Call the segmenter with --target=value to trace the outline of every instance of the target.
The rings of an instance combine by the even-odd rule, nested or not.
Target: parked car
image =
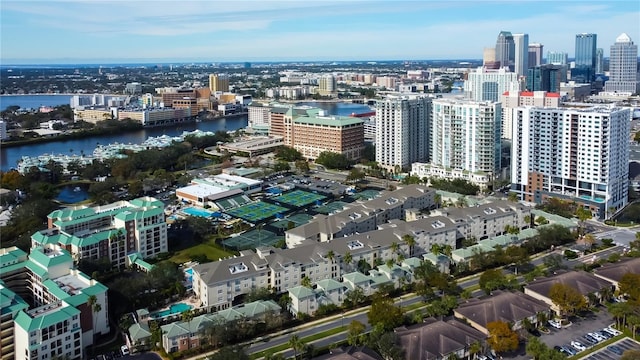
[[[612,327],[607,327],[603,329],[603,330],[613,335],[614,336],[620,335],[622,333],[619,330],[611,328]]]
[[[561,329],[561,323],[557,321],[553,320],[549,320],[548,323],[551,326],[557,329]]]
[[[598,333],[596,332],[592,332],[587,334],[591,336],[594,338],[599,342],[606,340],[607,339]]]
[[[577,341],[572,341],[571,344],[571,346],[575,348],[576,350],[581,351],[585,351],[586,349],[586,347],[584,345]]]
[[[570,354],[572,356],[577,354],[578,352],[572,346],[568,345],[564,345],[563,347],[562,345],[563,350],[564,350]]]
[[[595,339],[595,338],[588,334],[585,334],[583,337],[585,340],[593,345],[597,344],[599,341]]]
[[[607,347],[608,350],[618,355],[622,355],[624,351],[619,347],[615,345],[612,345]]]
[[[613,335],[603,330],[598,331],[596,333],[600,335],[606,339],[609,339],[613,337]]]
[[[122,355],[129,355],[130,352],[129,351],[128,347],[126,345],[122,345],[121,350]]]

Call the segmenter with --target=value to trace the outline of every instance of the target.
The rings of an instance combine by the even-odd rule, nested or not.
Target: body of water
[[[0,95],[0,111],[4,111],[7,107],[16,105],[23,109],[37,109],[41,106],[50,106],[69,105],[72,95],[55,95],[44,94],[40,95]]]
[[[0,170],[5,171],[16,167],[19,160],[24,156],[39,156],[45,154],[84,154],[88,155],[92,154],[97,145],[105,145],[115,143],[130,144],[138,144],[143,142],[149,137],[155,137],[165,135],[172,136],[179,136],[185,131],[192,131],[198,129],[202,131],[231,131],[243,128],[247,126],[248,119],[246,115],[232,118],[223,118],[215,120],[180,124],[175,126],[167,127],[146,128],[141,130],[114,135],[105,135],[89,137],[79,139],[63,140],[5,148],[0,148]]]
[[[63,203],[71,204],[83,201],[89,198],[88,194],[87,189],[82,186],[77,185],[71,186],[73,185],[69,185],[62,188],[62,189],[55,199]]]
[[[245,116],[224,118],[208,121],[181,124],[169,127],[146,128],[138,131],[114,135],[103,135],[79,139],[63,140],[5,148],[0,148],[0,170],[5,171],[16,167],[19,160],[24,156],[39,156],[45,154],[92,154],[98,144],[105,145],[113,143],[134,144],[142,143],[149,137],[155,137],[164,135],[173,136],[179,136],[185,131],[192,131],[198,129],[202,131],[231,131],[247,127],[249,117]],[[322,108],[330,114],[335,115],[347,116],[353,113],[364,113],[373,111],[366,105],[360,104],[342,103],[305,102],[300,104]],[[47,97],[52,96],[56,97],[59,95],[41,95]],[[67,95],[66,104],[70,103]]]

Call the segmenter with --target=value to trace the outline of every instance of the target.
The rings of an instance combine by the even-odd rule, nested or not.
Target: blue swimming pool
[[[182,303],[175,303],[177,304],[172,304],[168,309],[156,312],[151,313],[150,316],[151,318],[156,319],[168,316],[170,315],[179,314],[187,310],[189,310],[193,308],[193,306],[188,304]]]
[[[205,218],[214,216],[213,212],[203,209],[191,207],[189,207],[182,210],[185,213],[192,216],[202,217],[206,217]]]

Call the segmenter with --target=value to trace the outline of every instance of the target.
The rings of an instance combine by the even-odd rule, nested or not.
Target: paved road
[[[597,239],[609,238],[613,239],[615,243],[623,246],[628,247],[630,242],[636,240],[636,229],[622,228],[615,229],[607,230],[606,231],[595,234]]]
[[[266,341],[258,341],[252,344],[247,348],[247,352],[250,354],[262,351],[288,342],[292,334],[296,334],[300,339],[341,326],[347,326],[351,321],[356,320],[366,325],[367,332],[370,328],[365,310],[364,312],[344,315],[344,318],[338,317],[309,328],[297,330],[293,330],[288,333],[271,338]],[[615,246],[599,252],[595,254],[572,260],[565,260],[563,264],[570,269],[581,263],[587,263],[593,261],[595,255],[595,260],[608,257],[614,253],[619,253],[623,250],[623,246]],[[321,347],[329,345],[345,339],[345,332],[321,339],[312,343],[316,347]],[[457,284],[464,289],[477,285],[479,281],[479,274],[460,281]],[[402,303],[403,306],[408,306],[422,301],[421,297],[417,296],[403,298]],[[554,252],[549,253],[534,259],[531,263],[536,266],[543,264],[544,257],[554,254],[561,254],[563,250],[559,249]],[[293,356],[293,351],[290,348],[282,353],[286,357]],[[483,290],[477,290],[471,295],[476,296],[484,294]],[[518,280],[522,281],[521,276]],[[399,300],[395,302],[398,304]]]

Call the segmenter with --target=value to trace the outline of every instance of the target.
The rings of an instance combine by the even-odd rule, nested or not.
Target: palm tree
[[[469,350],[469,354],[468,358],[469,360],[482,350],[482,345],[477,341],[476,341],[470,345]]]
[[[395,241],[391,243],[390,247],[392,251],[392,253],[393,253],[397,254],[399,249],[399,244]]]
[[[413,249],[416,243],[416,242],[415,238],[411,235],[409,234],[405,234],[402,238],[402,239],[409,249],[409,257],[412,257],[413,255]]]
[[[312,287],[312,283],[310,278],[305,276],[301,278],[301,286],[308,287],[306,288],[310,288]]]
[[[98,301],[96,295],[90,295],[87,301],[87,305],[92,313],[92,321],[93,319],[92,328],[92,337],[93,335],[92,352],[96,353],[95,352],[95,344],[96,342],[95,338],[96,332],[97,314],[102,310],[101,305]]]
[[[294,352],[294,359],[297,359],[298,355],[298,351],[302,350],[306,344],[295,334],[290,337],[289,344],[290,348],[291,347]]]
[[[333,250],[331,250],[327,252],[326,257],[326,258],[330,260],[330,262],[334,262],[333,261],[335,257],[335,254]]]
[[[436,243],[435,243],[431,245],[431,253],[437,256],[438,255],[440,254],[440,245]]]
[[[346,252],[343,258],[344,262],[347,268],[349,266],[353,260],[353,258],[350,252]]]

